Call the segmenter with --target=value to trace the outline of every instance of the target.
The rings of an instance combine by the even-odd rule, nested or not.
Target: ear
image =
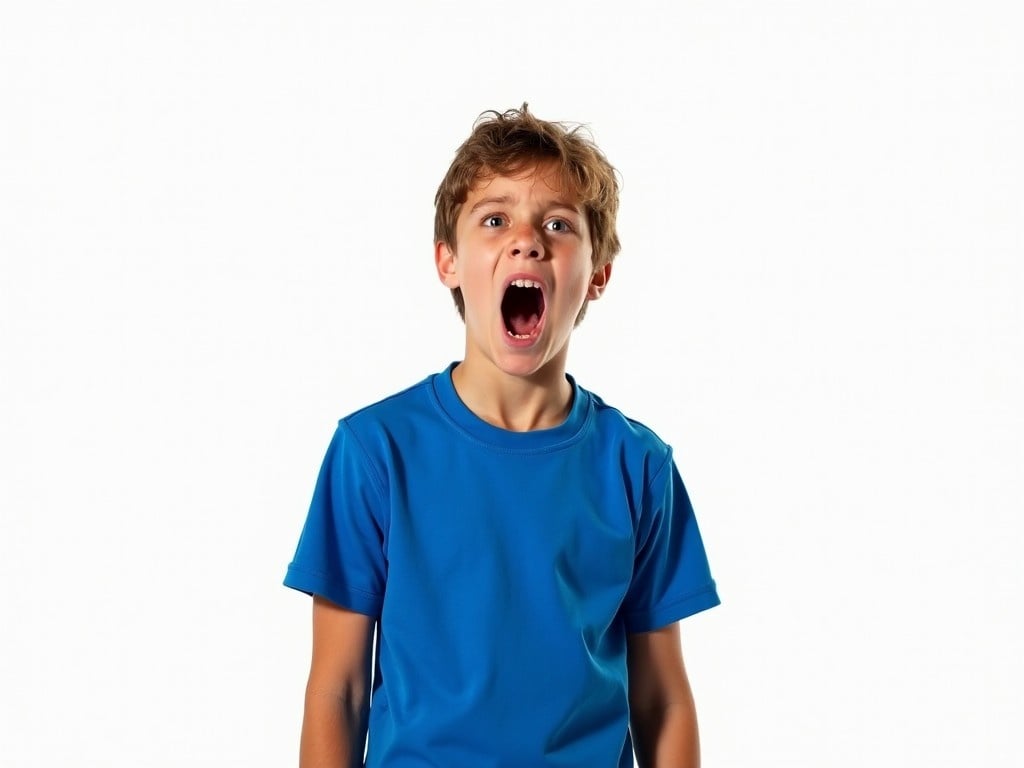
[[[439,278],[444,285],[450,289],[459,288],[459,281],[456,270],[456,254],[446,243],[439,241],[435,243],[435,264]]]
[[[611,263],[607,263],[594,271],[588,289],[587,300],[596,300],[601,296],[610,278],[612,266]]]

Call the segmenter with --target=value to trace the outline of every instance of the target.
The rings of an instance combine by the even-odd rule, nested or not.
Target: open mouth
[[[528,279],[515,279],[507,286],[501,305],[501,310],[505,328],[509,336],[521,340],[531,338],[538,329],[545,310],[544,296],[539,283]]]

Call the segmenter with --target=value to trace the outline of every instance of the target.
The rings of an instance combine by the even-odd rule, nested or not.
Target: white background
[[[200,2],[4,3],[0,12],[0,637],[0,762],[5,766],[294,766],[309,646],[309,598],[281,587],[326,444],[339,416],[437,371],[462,353],[462,327],[432,268],[432,199],[437,184],[479,112],[528,103],[541,118],[585,123],[622,175],[621,252],[609,290],[575,334],[569,372],[673,444],[700,519],[724,605],[683,622],[684,649],[700,712],[705,766],[1021,766],[1021,588],[1022,432],[1024,142],[1023,14],[1013,2],[632,2],[606,11],[593,2],[359,4],[204,0]]]

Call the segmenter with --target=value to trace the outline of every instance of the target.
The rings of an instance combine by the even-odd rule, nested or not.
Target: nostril
[[[537,259],[542,258],[543,250],[538,247],[527,249],[517,247],[513,247],[509,249],[509,254],[514,257],[521,257],[533,259]]]

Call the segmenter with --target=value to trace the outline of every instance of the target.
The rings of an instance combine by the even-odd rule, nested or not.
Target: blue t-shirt
[[[460,402],[449,369],[341,420],[323,462],[306,522],[284,584],[379,619],[366,763],[369,768],[525,768],[559,766],[577,768],[632,768],[626,654],[626,633],[650,631],[719,603],[693,512],[669,448],[651,431],[575,384],[570,414],[557,428],[515,433],[485,423]]]

